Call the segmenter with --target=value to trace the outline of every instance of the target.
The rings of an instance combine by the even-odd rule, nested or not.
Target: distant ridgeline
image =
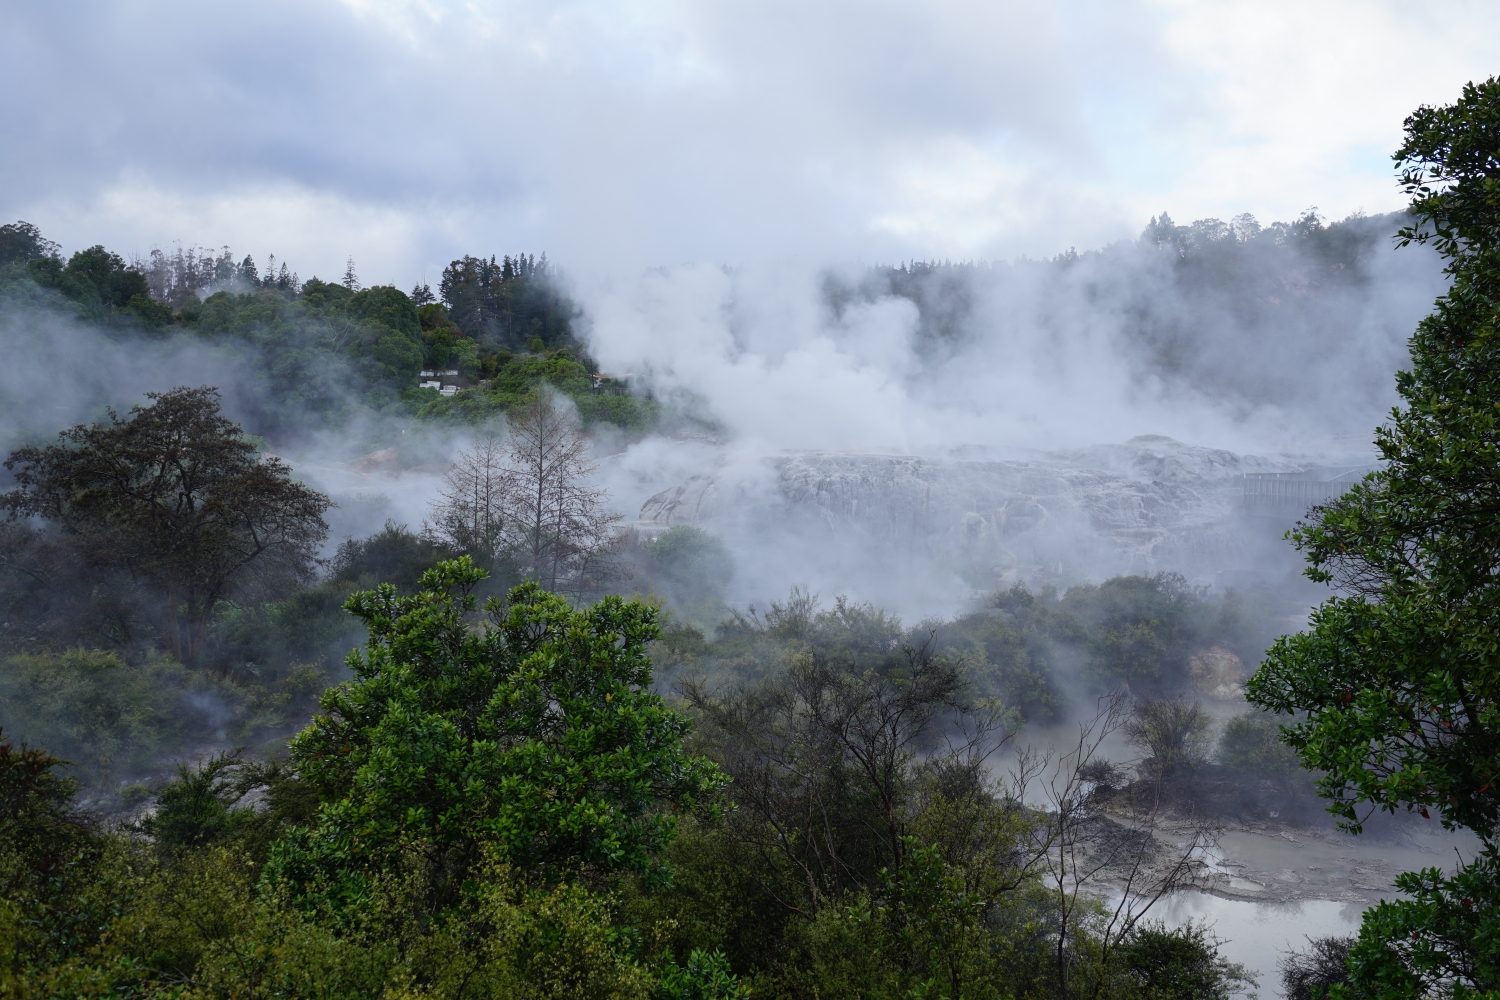
[[[425,283],[408,294],[392,286],[361,287],[351,259],[339,283],[301,278],[272,255],[262,273],[250,255],[236,262],[229,249],[180,248],[129,261],[97,245],[63,260],[58,247],[27,222],[0,225],[0,312],[31,310],[63,315],[117,338],[191,336],[230,351],[265,401],[255,432],[283,437],[341,421],[361,406],[429,420],[478,422],[509,409],[540,383],[550,383],[577,402],[584,421],[641,430],[654,421],[655,403],[628,394],[617,382],[601,377],[572,328],[579,311],[553,279],[545,256],[463,257],[444,269],[437,297]]]

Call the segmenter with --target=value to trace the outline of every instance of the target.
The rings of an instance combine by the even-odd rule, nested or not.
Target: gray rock
[[[1197,579],[1248,560],[1253,542],[1237,512],[1241,473],[1275,467],[1272,461],[1152,437],[1022,461],[937,460],[906,456],[815,452],[770,457],[751,475],[699,475],[650,497],[640,510],[640,526],[649,531],[686,523],[770,545],[801,544],[827,548],[844,564],[861,551],[883,563],[917,561],[947,565],[976,588],[1069,581],[1127,572],[1181,571]]]

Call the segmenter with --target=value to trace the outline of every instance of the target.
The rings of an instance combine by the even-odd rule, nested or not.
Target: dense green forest
[[[460,258],[444,269],[439,303],[425,284],[409,295],[392,286],[361,287],[351,262],[343,281],[301,280],[284,265],[261,276],[254,260],[191,250],[130,263],[99,245],[74,253],[64,262],[58,247],[27,222],[0,226],[0,311],[32,324],[52,315],[102,330],[119,339],[188,337],[221,350],[236,362],[251,432],[278,442],[296,441],[370,411],[426,421],[481,423],[506,412],[538,384],[551,384],[574,401],[586,423],[608,423],[632,431],[643,431],[655,421],[656,405],[613,381],[594,378],[597,368],[573,330],[578,310],[558,286],[544,257]],[[422,371],[456,371],[461,391],[450,398],[417,384]]]
[[[369,630],[365,649],[349,657],[350,680],[321,694],[319,712],[282,755],[219,754],[131,794],[153,807],[111,824],[79,809],[54,757],[7,742],[0,747],[6,801],[0,984],[10,995],[726,997],[743,996],[1226,996],[1245,981],[1201,927],[1174,930],[1070,895],[1069,852],[1085,821],[1069,810],[1113,792],[1109,761],[1074,760],[1062,814],[1023,805],[1014,788],[988,777],[983,762],[1016,719],[974,682],[967,659],[868,607],[821,609],[801,594],[761,619],[740,617],[711,639],[681,624],[662,630],[655,606],[608,597],[581,611],[529,584],[477,606],[484,573],[463,556],[408,582],[353,594],[344,606]],[[1011,617],[1023,595],[1004,595],[978,625],[951,624],[970,644],[1046,642],[1045,613],[1079,616],[1101,685],[1133,669],[1107,636],[1130,615],[1171,618],[1154,642],[1183,649],[1230,618],[1168,580],[1123,580]],[[744,683],[718,686],[698,672],[665,698],[653,686],[653,663],[749,667]],[[64,653],[24,658],[33,675],[68,664],[74,676],[132,668]],[[404,540],[393,530],[380,552],[347,553],[347,560],[396,566]],[[152,719],[153,687],[121,693],[129,718]],[[76,711],[50,690],[52,719]],[[83,746],[98,737],[76,730],[54,734]],[[1274,730],[1262,726],[1255,746],[1275,748]]]

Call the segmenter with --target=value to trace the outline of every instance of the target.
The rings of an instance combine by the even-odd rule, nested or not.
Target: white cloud
[[[1416,5],[1345,0],[1081,0],[1072,3],[942,2],[592,3],[276,0],[249,9],[180,3],[9,6],[0,13],[0,88],[27,96],[0,111],[0,216],[30,219],[71,248],[102,241],[130,250],[182,240],[231,243],[239,253],[274,250],[303,272],[327,271],[354,253],[367,279],[410,283],[460,252],[542,251],[578,270],[619,272],[654,263],[1044,255],[1137,233],[1147,216],[1166,208],[1180,219],[1254,211],[1264,219],[1285,218],[1312,204],[1333,216],[1399,205],[1388,162],[1404,116],[1419,103],[1452,100],[1463,82],[1489,74],[1500,38],[1500,15],[1491,6],[1456,2]]]

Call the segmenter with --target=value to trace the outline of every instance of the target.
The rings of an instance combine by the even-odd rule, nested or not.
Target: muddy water
[[[1255,902],[1223,898],[1206,892],[1187,890],[1170,895],[1149,914],[1174,927],[1191,921],[1212,926],[1214,934],[1221,940],[1220,951],[1226,959],[1244,965],[1258,980],[1257,994],[1264,999],[1280,996],[1278,961],[1290,950],[1306,948],[1308,936],[1348,936],[1357,932],[1365,904],[1309,899],[1283,903]]]
[[[1192,921],[1209,924],[1223,942],[1222,954],[1259,976],[1259,996],[1267,999],[1281,996],[1277,964],[1290,949],[1306,948],[1307,938],[1355,934],[1365,908],[1383,898],[1395,898],[1392,881],[1399,872],[1434,867],[1448,870],[1473,856],[1479,842],[1472,835],[1444,832],[1435,820],[1425,821],[1403,815],[1397,820],[1378,815],[1367,826],[1368,832],[1358,837],[1338,832],[1330,819],[1316,826],[1293,826],[1271,823],[1231,823],[1215,831],[1212,846],[1202,854],[1205,867],[1194,888],[1181,890],[1160,901],[1147,916],[1177,926]],[[994,762],[997,778],[1013,766],[1020,747],[1058,748],[1064,755],[1079,745],[1077,722],[1025,730]],[[1117,731],[1099,746],[1097,755],[1127,765],[1138,755]],[[1185,843],[1192,832],[1167,820],[1153,833],[1168,849]],[[1248,709],[1244,702],[1209,705],[1218,722]],[[1029,786],[1026,801],[1041,807],[1047,806],[1044,782]]]

